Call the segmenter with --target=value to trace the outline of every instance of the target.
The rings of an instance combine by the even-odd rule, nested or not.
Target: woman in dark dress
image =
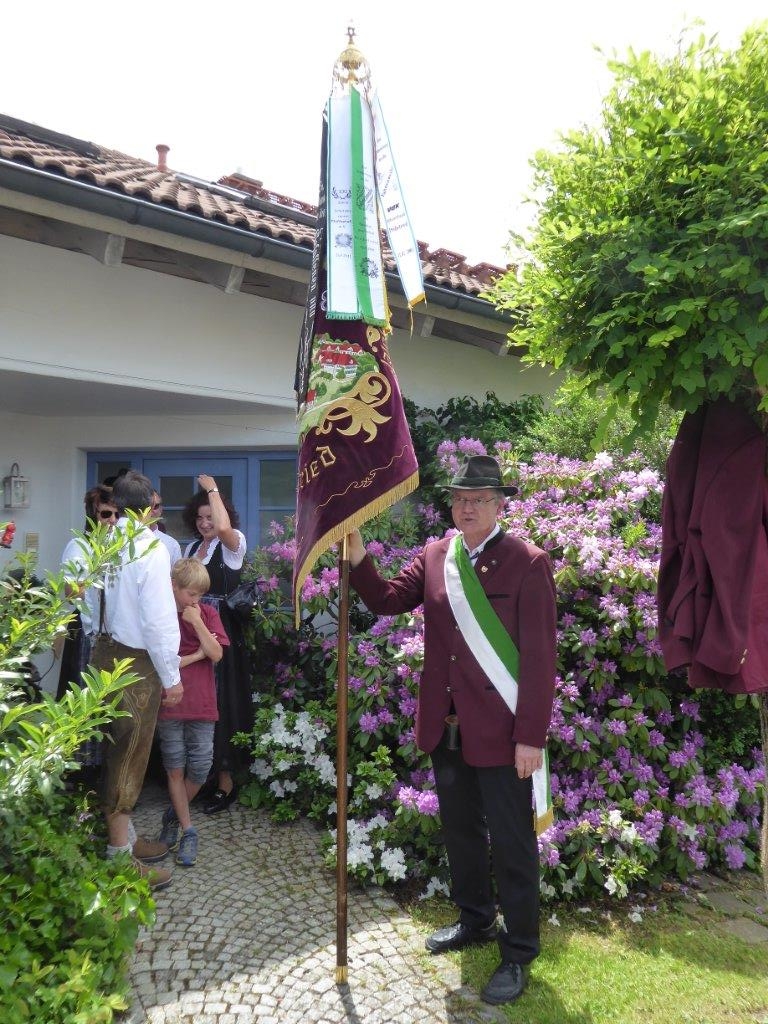
[[[197,558],[206,566],[211,580],[211,590],[201,600],[215,605],[231,643],[216,667],[217,696],[219,716],[215,732],[213,770],[217,778],[217,789],[203,806],[204,813],[211,814],[223,810],[232,803],[236,795],[234,773],[247,766],[248,756],[246,749],[232,745],[232,737],[239,732],[249,732],[253,726],[254,717],[251,684],[250,658],[241,623],[229,611],[223,598],[238,586],[247,547],[245,535],[238,529],[238,516],[228,500],[220,493],[212,475],[200,474],[197,479],[201,489],[188,503],[183,512],[184,524],[199,538],[186,547],[184,556]]]

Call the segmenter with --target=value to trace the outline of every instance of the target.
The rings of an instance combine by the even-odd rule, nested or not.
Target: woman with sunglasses
[[[61,698],[66,691],[82,684],[82,674],[89,662],[92,635],[98,627],[98,592],[90,587],[81,597],[81,605],[69,625],[62,650],[57,699]],[[86,519],[83,531],[87,537],[97,524],[107,524],[111,529],[117,521],[117,509],[111,499],[111,487],[99,484],[87,491],[84,497]],[[84,779],[93,783],[101,762],[101,741],[93,739],[86,742],[75,755],[82,766]],[[77,568],[82,566],[84,561],[83,539],[73,537],[67,544],[62,554],[61,563],[75,585],[77,578]]]

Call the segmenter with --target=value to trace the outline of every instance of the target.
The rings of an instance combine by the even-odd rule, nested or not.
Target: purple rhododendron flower
[[[736,844],[727,844],[725,847],[725,854],[728,867],[732,870],[738,870],[742,868],[746,862],[746,855],[742,847]]]
[[[437,794],[434,790],[420,792],[416,798],[416,806],[420,813],[430,816],[435,816],[439,814],[439,803]]]

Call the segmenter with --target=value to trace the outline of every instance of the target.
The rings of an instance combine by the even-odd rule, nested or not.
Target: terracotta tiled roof
[[[239,174],[228,175],[213,184],[165,167],[165,152],[160,153],[160,165],[0,115],[0,158],[60,175],[134,198],[176,209],[186,213],[312,249],[315,233],[312,221],[316,213],[316,207],[265,188],[261,182]],[[430,251],[426,243],[418,242],[425,282],[472,295],[482,292],[493,277],[503,273],[503,269],[486,263],[468,267],[464,256],[445,249]],[[388,270],[396,266],[384,248]]]

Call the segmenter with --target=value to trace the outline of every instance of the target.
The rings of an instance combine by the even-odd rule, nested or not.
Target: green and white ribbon
[[[391,250],[396,262],[405,295],[410,309],[425,298],[420,256],[417,242],[410,223],[399,177],[392,152],[388,132],[379,100],[377,95],[372,98],[371,106],[376,154],[376,174],[378,197]]]
[[[457,534],[449,547],[444,566],[444,578],[448,599],[459,629],[482,670],[498,692],[512,713],[516,713],[518,695],[519,651],[489,601],[463,544],[461,536]],[[545,746],[542,767],[533,772],[534,820],[537,833],[541,833],[553,823],[553,815],[549,776],[548,754]]]
[[[373,127],[369,105],[358,89],[353,87],[342,95],[331,96],[328,102],[328,125],[329,134],[327,184],[328,210],[326,259],[327,263],[328,298],[327,319],[359,319],[378,326],[388,326],[389,320],[378,218]]]

